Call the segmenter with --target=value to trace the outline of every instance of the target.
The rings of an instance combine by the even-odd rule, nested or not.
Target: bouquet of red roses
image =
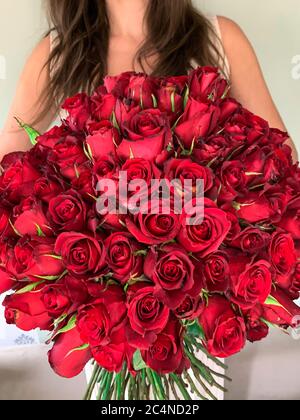
[[[32,128],[20,122],[29,135],[34,147],[26,153],[13,153],[3,158],[0,182],[1,211],[0,218],[0,293],[11,291],[4,301],[6,321],[26,331],[38,328],[49,331],[53,347],[49,354],[50,364],[59,375],[69,378],[79,374],[92,359],[94,368],[86,399],[96,390],[98,399],[145,399],[192,398],[215,398],[210,387],[219,387],[217,372],[203,362],[202,353],[222,366],[218,358],[226,358],[242,350],[247,340],[253,342],[267,337],[270,326],[293,327],[299,322],[300,310],[294,302],[300,295],[300,222],[300,169],[292,161],[290,148],[286,145],[287,134],[269,127],[267,122],[249,112],[228,95],[230,87],[215,68],[197,68],[187,76],[158,78],[132,73],[107,78],[91,97],[82,93],[66,101],[62,108],[68,113],[60,125],[41,135]]]

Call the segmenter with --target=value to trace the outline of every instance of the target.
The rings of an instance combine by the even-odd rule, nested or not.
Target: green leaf
[[[60,279],[61,276],[44,276],[34,275],[34,277],[45,281],[55,281],[59,279]]]
[[[278,327],[277,325],[270,322],[263,318],[259,319],[270,328],[275,328],[273,327],[277,328]]]
[[[58,260],[62,260],[62,257],[57,255],[51,254],[47,254],[43,256],[51,258]]]
[[[32,283],[23,288],[19,290],[14,294],[19,295],[31,292],[35,290],[39,285],[44,283],[43,281],[39,281],[39,282]]]
[[[57,331],[52,339],[58,335],[64,333],[68,332],[75,328],[77,319],[77,315],[73,315],[68,322],[67,325]]]
[[[35,146],[37,143],[37,139],[40,135],[40,133],[33,128],[26,124],[18,118],[16,116],[15,119],[17,122],[20,128],[24,129],[28,136],[32,145]]]
[[[205,339],[205,336],[204,331],[202,327],[199,323],[200,322],[196,321],[194,323],[188,326],[187,330],[189,335],[202,339]]]
[[[120,132],[120,128],[117,121],[115,112],[112,113],[111,121],[113,126]]]
[[[72,350],[68,353],[67,353],[66,357],[67,357],[74,353],[75,352],[83,351],[88,349],[91,346],[88,344],[83,344],[83,345]]]
[[[283,308],[284,309],[285,309],[274,297],[270,295],[267,299],[265,303],[265,305],[269,305]]]
[[[134,256],[146,256],[148,254],[148,250],[139,250],[135,252],[134,251]]]
[[[152,99],[154,108],[158,108],[158,102],[154,94],[150,95],[152,96]]]
[[[136,371],[140,371],[147,368],[147,366],[144,361],[142,357],[141,352],[142,351],[138,350],[134,353],[133,360],[133,366]]]
[[[188,102],[190,91],[188,86],[187,85],[186,90],[184,96],[183,104],[184,106],[184,110],[186,107]]]
[[[39,225],[37,224],[35,224],[37,231],[37,235],[40,237],[44,237],[46,236]]]

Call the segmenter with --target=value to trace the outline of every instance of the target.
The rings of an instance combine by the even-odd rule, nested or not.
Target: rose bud
[[[150,345],[156,341],[157,335],[163,331],[169,320],[170,310],[161,302],[155,297],[155,291],[153,287],[146,284],[131,287],[129,290],[128,309],[128,316],[130,325],[127,329],[127,337],[130,344],[134,347],[142,349],[148,349]]]
[[[171,373],[182,374],[184,370],[189,368],[190,366],[189,362],[184,353],[182,338],[182,328],[180,323],[176,320],[170,320],[164,331],[161,332],[157,337],[156,341],[152,344],[148,350],[142,351],[142,357],[146,364],[148,366],[160,375]]]
[[[55,253],[62,257],[63,263],[71,275],[81,278],[95,278],[106,273],[105,252],[102,240],[94,238],[90,236],[74,232],[65,232],[58,236],[55,246]]]
[[[105,240],[104,244],[106,251],[106,261],[110,270],[113,272],[114,279],[120,281],[123,285],[132,278],[139,278],[143,273],[143,257],[138,255],[138,252],[141,248],[138,243],[131,239],[131,235],[124,233],[114,233]]]
[[[71,307],[72,303],[67,295],[67,291],[63,284],[52,284],[54,285],[49,285],[42,288],[41,293],[42,294],[41,298],[48,313],[50,317],[54,318],[58,318],[65,313],[67,313],[68,309]]]
[[[262,321],[263,315],[263,309],[261,305],[257,305],[257,306],[248,311],[243,315],[245,315],[247,332],[247,340],[253,343],[261,340],[267,337],[269,332],[269,327]]]
[[[84,348],[79,351],[73,351],[76,349],[82,348],[86,343],[82,341],[78,329],[75,327],[68,332],[59,334],[55,340],[52,350],[48,351],[49,363],[56,374],[66,378],[72,378],[80,374],[92,356],[90,348]]]
[[[13,274],[18,280],[30,279],[33,283],[40,279],[51,280],[59,278],[65,269],[61,260],[57,258],[54,252],[54,241],[50,238],[38,237],[32,238],[25,236],[17,242],[14,248],[12,257],[7,261],[7,270]]]
[[[90,117],[90,99],[85,93],[81,93],[76,95],[65,100],[64,104],[62,105],[62,109],[68,112],[68,117],[66,121],[70,128],[75,131],[82,131],[86,128],[86,123]]]
[[[189,78],[190,96],[195,99],[200,101],[205,102],[209,99],[213,101],[216,101],[222,98],[229,89],[228,83],[221,75],[218,69],[211,67],[200,67],[190,73]]]
[[[206,339],[206,345],[207,349],[212,356],[223,358],[229,357],[241,351],[244,347],[246,343],[246,328],[243,318],[234,312],[230,303],[228,300],[220,296],[214,296],[209,299],[208,305],[204,310],[199,319],[200,324],[203,328]]]
[[[4,300],[3,305],[5,308],[5,317],[8,324],[15,324],[20,329],[24,331],[30,331],[38,328],[42,330],[50,330],[52,327],[52,320],[41,298],[42,296],[41,289],[40,287],[32,292],[20,294],[15,293],[15,294],[7,296]]]
[[[86,215],[87,211],[86,206],[80,195],[74,190],[70,190],[60,194],[49,202],[48,217],[52,227],[56,231],[80,231],[84,228],[86,220]]]
[[[160,300],[168,307],[172,310],[174,310],[183,303],[187,295],[193,298],[199,297],[202,286],[201,279],[198,278],[195,267],[186,251],[180,247],[175,245],[170,245],[156,251],[153,249],[149,252],[145,260],[144,272],[146,276],[154,282],[155,286],[155,296]]]

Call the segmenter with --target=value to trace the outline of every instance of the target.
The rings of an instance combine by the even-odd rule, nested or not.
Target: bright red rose
[[[52,319],[49,315],[47,310],[42,300],[42,294],[40,286],[35,292],[30,292],[22,294],[15,294],[7,296],[4,300],[3,305],[5,308],[5,316],[8,324],[15,324],[20,329],[24,331],[30,331],[39,328],[42,330],[50,330],[53,324]]]
[[[113,95],[101,92],[101,88],[96,90],[94,94],[92,95],[91,100],[90,107],[91,105],[91,113],[93,120],[99,121],[104,120],[110,120],[111,117],[116,103],[116,99]]]
[[[98,240],[90,236],[74,232],[60,234],[56,240],[55,249],[56,254],[62,257],[63,263],[68,270],[70,274],[76,277],[87,278],[95,278],[105,273],[106,266],[105,261],[105,252],[102,240]]]
[[[66,378],[72,378],[80,374],[92,356],[91,352],[89,348],[78,351],[73,351],[82,347],[87,343],[82,341],[78,330],[76,327],[67,332],[59,335],[55,340],[53,348],[49,351],[48,355],[50,364],[55,373]]]
[[[154,109],[142,110],[134,108],[122,118],[121,116],[120,124],[123,135],[121,143],[117,149],[117,154],[121,160],[126,160],[131,157],[148,159],[150,161],[155,161],[172,140],[172,135],[167,118],[159,109]]]
[[[56,258],[54,252],[54,240],[42,237],[36,237],[33,239],[27,236],[23,236],[17,243],[14,248],[12,257],[7,261],[7,270],[13,274],[17,279],[22,280],[26,279],[35,282],[41,279],[56,279],[63,273],[64,269],[62,261]]]
[[[186,251],[180,247],[175,245],[169,245],[160,250],[156,250],[152,249],[148,254],[145,260],[144,272],[146,276],[154,282],[155,286],[155,296],[165,304],[172,310],[174,310],[180,306],[184,301],[187,295],[193,298],[200,295],[202,284],[196,273],[195,267]]]
[[[278,226],[286,231],[291,234],[294,240],[300,240],[300,199],[298,198],[289,203],[289,204],[281,220],[278,224]]]
[[[80,131],[85,130],[86,124],[90,117],[90,98],[84,93],[80,93],[73,97],[66,99],[61,109],[67,110],[68,114],[67,122],[71,129],[76,131]]]
[[[228,255],[224,252],[220,251],[221,252],[216,252],[209,255],[202,261],[201,265],[201,269],[203,274],[204,288],[210,292],[226,292],[229,287],[230,276],[229,259]]]
[[[258,304],[264,304],[271,293],[272,285],[272,274],[271,265],[266,261],[262,260],[255,262],[251,262],[245,265],[243,259],[237,256],[235,263],[231,262],[231,287],[230,299],[240,307],[245,310],[249,309]]]
[[[70,190],[63,193],[52,199],[49,203],[48,215],[51,225],[55,231],[80,231],[84,228],[86,220],[87,209],[85,204],[81,197],[75,190]]]
[[[231,227],[231,224],[226,213],[218,208],[215,203],[208,199],[204,199],[205,208],[204,209],[204,219],[201,224],[187,225],[185,221],[183,221],[181,230],[178,236],[178,241],[188,252],[192,252],[198,254],[200,258],[203,258],[209,254],[218,250],[225,239]]]
[[[46,286],[41,289],[41,298],[48,313],[50,317],[54,318],[58,318],[69,311],[67,310],[71,307],[72,303],[69,298],[64,284],[54,284]]]
[[[210,354],[216,357],[226,358],[240,352],[244,347],[246,343],[246,327],[243,318],[234,312],[230,303],[228,300],[220,296],[214,296],[209,299],[208,305],[204,310],[199,319],[199,321],[204,330],[207,348]]]
[[[202,165],[206,165],[211,164],[212,168],[218,163],[224,160],[230,153],[233,147],[230,139],[224,136],[220,135],[213,135],[208,138],[204,140],[199,140],[194,149],[193,153],[193,157],[195,161]]]
[[[220,193],[219,200],[221,202],[225,202],[234,200],[237,196],[245,191],[247,185],[248,179],[243,164],[239,161],[230,161],[223,164],[220,171],[220,180],[222,185],[222,189]]]
[[[120,144],[120,138],[118,130],[114,127],[110,121],[103,120],[102,122],[94,123],[89,126],[88,135],[86,139],[86,143],[90,153],[93,159],[98,160],[103,158],[107,158],[107,156],[115,156],[116,151],[116,147]]]
[[[43,146],[47,147],[51,149],[56,146],[59,142],[63,141],[67,136],[71,136],[72,132],[69,127],[64,124],[60,125],[62,126],[55,126],[48,131],[42,135],[38,137],[38,143]]]
[[[287,278],[291,275],[295,267],[297,259],[296,251],[294,242],[290,234],[278,233],[275,232],[272,237],[269,251],[272,264],[276,271],[276,283],[280,285],[280,284],[285,282]]]
[[[176,125],[175,133],[183,147],[189,151],[193,146],[197,147],[198,142],[207,137],[216,129],[220,112],[216,106],[207,104],[202,102],[198,102],[191,98],[188,102],[184,113],[177,126]]]
[[[190,364],[184,353],[182,338],[182,334],[183,332],[181,324],[175,320],[170,320],[164,331],[158,335],[156,341],[152,344],[148,350],[142,352],[142,357],[147,365],[156,372],[162,375],[170,373],[182,374],[184,370],[189,368]]]
[[[201,101],[206,102],[208,99],[212,101],[216,101],[222,98],[230,88],[227,82],[221,75],[217,68],[209,67],[200,67],[190,73],[189,80],[190,96],[195,99]]]
[[[124,284],[132,278],[139,278],[143,273],[143,257],[137,254],[141,247],[132,239],[130,234],[122,233],[114,233],[105,240],[104,244],[106,251],[106,261],[110,270],[113,272],[113,278]]]
[[[53,236],[53,232],[49,226],[49,222],[44,213],[44,209],[42,203],[37,201],[33,198],[29,197],[29,198],[23,200],[20,205],[14,208],[14,227],[19,234],[23,236],[26,235],[35,236],[40,235],[44,235],[49,237]]]
[[[247,340],[253,343],[261,340],[267,337],[269,333],[269,327],[262,321],[263,315],[263,310],[262,306],[258,305],[257,306],[248,311],[243,315],[245,315],[247,332]]]
[[[129,289],[128,308],[128,315],[130,327],[127,332],[127,337],[131,346],[143,349],[148,349],[150,345],[156,341],[157,337],[165,328],[169,320],[170,310],[161,302],[155,297],[155,291],[153,287],[146,284],[139,286],[134,286]]]
[[[144,180],[150,187],[152,179],[158,179],[161,177],[161,173],[154,163],[148,160],[140,158],[128,159],[124,164],[120,170],[127,173],[127,178],[128,182],[133,182],[137,180]]]

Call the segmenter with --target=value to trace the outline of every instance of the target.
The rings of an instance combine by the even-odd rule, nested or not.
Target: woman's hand
[[[218,17],[225,51],[229,61],[231,73],[232,95],[234,97],[252,112],[260,116],[268,121],[272,127],[287,131],[284,123],[274,103],[268,88],[256,55],[253,48],[246,36],[238,25],[229,19],[222,17]],[[287,142],[292,147],[294,162],[298,161],[298,154],[295,145],[291,139]]]

